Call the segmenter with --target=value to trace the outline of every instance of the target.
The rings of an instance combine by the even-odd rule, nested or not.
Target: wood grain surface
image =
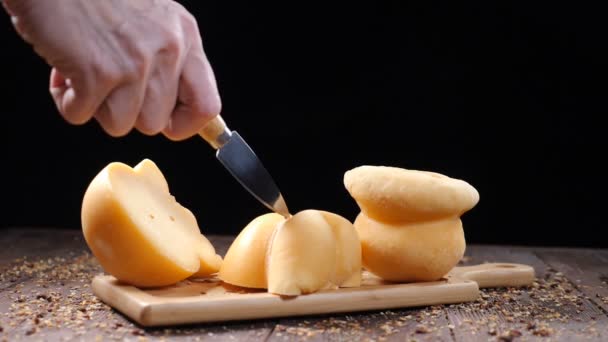
[[[537,277],[531,286],[522,288],[482,289],[479,299],[468,303],[353,313],[327,314],[299,317],[198,324],[175,327],[144,328],[102,302],[93,294],[90,284],[94,276],[102,274],[102,270],[88,250],[79,231],[29,228],[14,228],[3,231],[0,237],[0,341],[32,340],[37,341],[104,341],[108,340],[135,341],[231,341],[509,341],[608,341],[608,250],[481,245],[469,245],[460,266],[481,264],[487,262],[519,263],[534,266]],[[233,236],[210,236],[220,255],[224,254]]]

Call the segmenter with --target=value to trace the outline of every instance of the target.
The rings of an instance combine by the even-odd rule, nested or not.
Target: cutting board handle
[[[532,284],[535,278],[535,273],[533,268],[527,265],[511,263],[486,263],[473,266],[465,266],[455,267],[448,275],[454,277],[466,280],[475,281],[480,288],[503,287],[514,287],[527,286]]]

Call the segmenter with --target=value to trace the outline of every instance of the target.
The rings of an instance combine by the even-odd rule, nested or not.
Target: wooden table
[[[97,299],[91,292],[90,279],[102,271],[85,244],[80,231],[16,228],[2,231],[0,235],[0,340],[81,341],[128,340],[139,341],[176,340],[183,341],[280,341],[284,340],[329,341],[521,341],[525,340],[558,341],[608,341],[608,250],[478,245],[470,245],[461,264],[479,264],[487,261],[524,263],[534,267],[538,278],[532,287],[521,289],[497,289],[483,290],[482,295],[477,301],[471,303],[420,308],[294,318],[164,328],[142,329]],[[225,236],[209,236],[221,255],[225,252],[233,237]]]

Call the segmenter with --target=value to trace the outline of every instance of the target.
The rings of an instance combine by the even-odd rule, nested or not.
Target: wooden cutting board
[[[142,326],[161,326],[295,316],[363,311],[459,303],[476,300],[480,294],[479,288],[498,287],[516,287],[530,285],[535,279],[534,269],[527,265],[507,263],[487,263],[474,266],[456,267],[441,281],[417,283],[393,283],[385,282],[364,270],[362,287],[321,291],[316,293],[287,298],[267,293],[263,290],[253,290],[232,286],[217,279],[186,280],[170,287],[143,290],[132,286],[119,283],[114,277],[106,275],[96,276],[92,282],[93,293],[104,302],[127,316]]]

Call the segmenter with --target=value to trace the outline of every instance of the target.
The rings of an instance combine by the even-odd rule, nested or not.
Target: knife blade
[[[216,157],[219,161],[242,186],[259,201],[265,206],[271,210],[287,218],[291,216],[283,196],[274,180],[269,173],[253,150],[238,133],[229,129],[221,116],[218,115],[204,126],[198,134],[216,150]]]

